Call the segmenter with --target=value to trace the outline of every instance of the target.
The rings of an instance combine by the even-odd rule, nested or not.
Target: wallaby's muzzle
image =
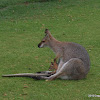
[[[40,47],[41,49],[44,45],[42,41],[38,44],[39,49]]]

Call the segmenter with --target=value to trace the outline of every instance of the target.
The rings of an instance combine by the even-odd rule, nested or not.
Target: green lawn
[[[89,98],[88,95],[93,94],[100,95],[100,0],[61,0],[61,2],[58,0],[50,0],[49,2],[35,2],[32,0],[0,0],[0,76],[4,74],[23,73],[32,73],[34,72],[48,70],[50,63],[56,55],[48,48],[39,49],[37,46],[43,37],[45,28],[49,29],[54,37],[61,41],[66,41],[75,42],[80,44],[84,46],[87,50],[90,56],[91,62],[91,69],[86,79],[81,80],[77,81],[63,80],[58,79],[53,81],[47,82],[43,80],[39,81],[34,80],[30,78],[23,78],[19,77],[13,78],[8,78],[0,77],[0,96],[0,100],[99,100],[99,97],[93,97]],[[35,0],[36,1],[40,0]]]

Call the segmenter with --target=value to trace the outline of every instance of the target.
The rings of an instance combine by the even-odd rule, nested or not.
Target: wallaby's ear
[[[45,29],[45,33],[50,39],[52,37],[50,31],[47,29]]]

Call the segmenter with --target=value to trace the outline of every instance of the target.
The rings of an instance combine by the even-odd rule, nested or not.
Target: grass
[[[53,52],[48,48],[39,49],[37,46],[40,41],[43,37],[45,28],[49,28],[51,32],[54,37],[61,41],[69,41],[78,43],[84,46],[87,50],[90,56],[91,62],[91,69],[86,79],[81,80],[77,81],[61,80],[58,79],[50,82],[41,81],[37,81],[29,78],[4,78],[0,77],[0,96],[0,100],[99,100],[98,96],[89,98],[88,95],[91,94],[95,94],[100,95],[100,39],[100,0],[63,0],[60,2],[57,0],[46,2],[35,2],[32,0],[0,0],[0,56],[0,76],[4,74],[19,73],[24,73],[28,72],[30,73],[34,72],[47,70],[51,62],[55,56]]]

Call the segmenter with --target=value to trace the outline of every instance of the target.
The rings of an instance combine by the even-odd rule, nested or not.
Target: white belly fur
[[[60,78],[64,80],[68,80],[69,78],[67,75],[65,76],[61,76]]]
[[[64,75],[66,76],[61,76],[58,78],[65,80],[71,80],[72,79],[71,76],[70,76]]]

